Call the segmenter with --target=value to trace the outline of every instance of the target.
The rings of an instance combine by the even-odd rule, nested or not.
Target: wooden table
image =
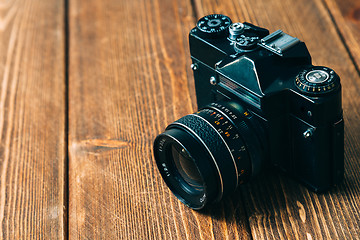
[[[0,2],[0,73],[2,77],[0,94],[0,239],[147,239],[360,239],[360,163],[360,2],[356,0],[240,0],[226,1],[204,0],[134,0],[128,1],[104,0],[64,0],[29,1],[19,0]],[[280,29],[306,42],[315,64],[329,66],[337,71],[342,78],[345,127],[345,178],[342,184],[325,194],[314,194],[292,180],[271,173],[262,175],[256,180],[239,188],[237,192],[214,208],[201,213],[188,209],[175,198],[161,179],[152,156],[152,145],[154,137],[173,121],[197,110],[188,43],[188,33],[199,17],[213,12],[226,14],[236,21],[247,21],[268,28],[271,32]]]

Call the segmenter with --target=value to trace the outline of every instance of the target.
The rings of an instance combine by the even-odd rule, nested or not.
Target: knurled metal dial
[[[218,37],[224,35],[222,34],[227,34],[228,30],[228,28],[231,24],[232,23],[230,18],[224,15],[220,14],[211,14],[213,15],[208,15],[202,18],[198,21],[196,27],[203,33],[207,35],[205,36],[212,37]]]
[[[295,83],[299,90],[308,94],[312,95],[328,93],[338,88],[340,84],[340,80],[338,75],[331,69],[326,67],[318,66],[314,66],[299,73],[295,80]]]
[[[251,36],[241,35],[236,39],[235,44],[235,50],[245,50],[252,49],[256,47],[258,42],[261,39],[257,36]]]

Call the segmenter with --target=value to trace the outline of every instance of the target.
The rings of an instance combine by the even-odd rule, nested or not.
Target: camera
[[[344,169],[344,125],[342,112],[340,77],[329,67],[312,65],[311,57],[304,42],[279,30],[269,34],[269,30],[247,23],[233,23],[229,17],[219,14],[213,14],[201,18],[189,34],[190,52],[195,83],[198,111],[183,117],[169,125],[164,132],[157,136],[154,142],[154,156],[159,170],[165,182],[178,199],[191,208],[198,210],[212,203],[219,201],[236,190],[239,185],[247,182],[255,176],[265,172],[276,171],[287,175],[301,183],[314,192],[324,192],[337,184],[343,179]]]

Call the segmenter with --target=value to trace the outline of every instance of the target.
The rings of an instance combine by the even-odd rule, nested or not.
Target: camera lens
[[[212,103],[196,113],[185,116],[171,124],[166,128],[165,132],[157,136],[154,143],[154,154],[158,168],[167,185],[180,200],[188,206],[194,209],[201,209],[209,203],[216,202],[233,192],[239,185],[247,181],[258,172],[262,164],[264,151],[266,146],[264,128],[253,115],[253,114],[236,102],[228,101],[229,102]]]

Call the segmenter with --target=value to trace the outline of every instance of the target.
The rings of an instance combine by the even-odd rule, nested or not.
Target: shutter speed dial
[[[295,83],[299,90],[306,93],[310,95],[314,95],[328,93],[333,91],[338,88],[340,84],[340,80],[338,75],[331,69],[326,67],[319,66],[315,66],[302,71],[299,73],[295,80]]]
[[[228,32],[228,28],[231,24],[232,23],[229,17],[226,16],[221,14],[211,14],[213,15],[208,15],[200,19],[197,23],[197,27],[200,31],[202,33],[206,35],[206,37],[210,37],[213,38],[222,36],[227,34]]]

